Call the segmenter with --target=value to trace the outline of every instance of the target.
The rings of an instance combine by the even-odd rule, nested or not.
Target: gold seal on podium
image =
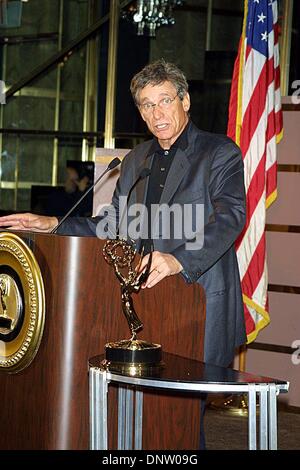
[[[39,266],[30,248],[15,234],[7,232],[0,232],[0,370],[8,372],[17,372],[28,366],[34,358],[38,350],[43,332],[45,317],[45,302],[44,285]]]

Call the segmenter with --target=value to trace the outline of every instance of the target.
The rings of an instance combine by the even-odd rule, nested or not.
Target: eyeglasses
[[[178,95],[178,93],[177,93],[174,98],[167,96],[161,99],[157,104],[149,102],[144,103],[142,104],[138,104],[138,105],[144,114],[149,114],[154,110],[156,106],[160,107],[162,109],[168,109],[172,104],[174,102]]]

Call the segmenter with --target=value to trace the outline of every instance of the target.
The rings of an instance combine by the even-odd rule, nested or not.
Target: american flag
[[[260,330],[270,322],[268,307],[268,278],[267,274],[265,229],[266,209],[277,197],[277,182],[276,145],[282,137],[282,121],[278,37],[278,21],[277,0],[245,0],[243,29],[238,54],[234,68],[229,109],[228,134],[240,147],[243,154],[247,210],[247,219],[244,229],[236,243],[236,247],[242,287],[248,344],[254,340]]]

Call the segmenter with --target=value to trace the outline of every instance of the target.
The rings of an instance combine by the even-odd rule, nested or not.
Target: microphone
[[[131,194],[133,190],[140,181],[147,177],[151,174],[151,169],[149,168],[144,168],[139,175],[131,187],[129,191],[126,199],[126,203],[124,211],[122,213],[119,224],[118,225],[118,229],[116,235],[116,239],[119,239],[119,234],[121,225],[123,221],[125,213],[126,213],[126,208],[128,207],[128,203],[130,199]]]
[[[117,157],[112,160],[104,171],[97,179],[80,198],[63,217],[59,222],[50,232],[51,233],[55,233],[57,230],[61,225],[70,215],[82,201],[88,194],[88,193],[94,189],[94,188],[98,183],[108,172],[112,170],[116,167],[121,163],[121,160]]]

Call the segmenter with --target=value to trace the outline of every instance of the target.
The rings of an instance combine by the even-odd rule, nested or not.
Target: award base
[[[132,375],[137,375],[156,370],[162,366],[162,350],[161,345],[142,340],[132,339],[107,343],[105,346],[105,352],[106,360],[109,364],[109,369],[128,373]]]

